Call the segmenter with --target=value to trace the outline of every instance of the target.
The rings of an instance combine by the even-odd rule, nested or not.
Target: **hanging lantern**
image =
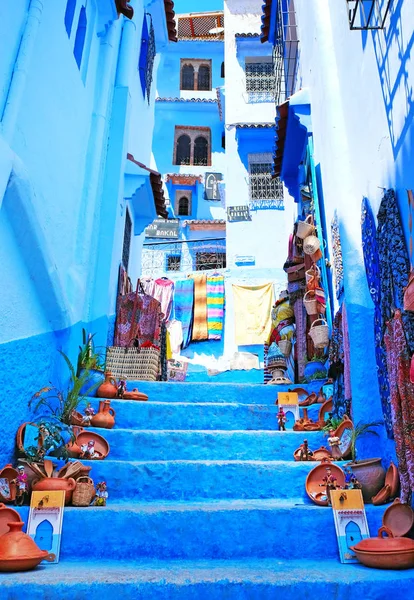
[[[351,30],[376,30],[384,28],[386,19],[390,8],[391,0],[346,0],[348,11],[349,26]]]

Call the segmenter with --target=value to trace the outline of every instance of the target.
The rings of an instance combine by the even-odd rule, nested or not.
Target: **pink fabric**
[[[154,281],[153,297],[158,300],[161,304],[161,311],[164,315],[165,320],[168,321],[171,315],[174,284],[171,280],[161,278]]]
[[[397,310],[393,318],[388,322],[384,339],[386,347],[387,365],[390,389],[391,412],[401,486],[401,502],[410,502],[412,493],[414,489],[414,386],[410,381],[410,358],[401,316],[401,312]]]
[[[348,400],[352,398],[351,379],[351,368],[350,347],[348,325],[347,314],[345,302],[342,307],[342,327],[343,339],[344,361],[344,389],[345,399]]]
[[[150,296],[154,297],[154,295],[155,281],[151,278],[144,278],[140,280],[142,287],[143,285],[144,292]]]

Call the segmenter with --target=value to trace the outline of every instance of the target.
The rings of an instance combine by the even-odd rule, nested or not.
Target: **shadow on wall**
[[[414,68],[411,55],[414,43],[414,32],[406,28],[408,35],[404,38],[403,27],[403,18],[402,11],[404,4],[406,9],[405,13],[408,18],[410,0],[400,0],[392,2],[389,15],[389,23],[386,29],[372,32],[372,37],[376,59],[383,95],[394,158],[397,157],[413,122],[414,116],[414,105],[413,90],[410,84],[414,79]],[[401,106],[404,106],[404,113],[400,114]],[[363,43],[365,48],[363,33]]]

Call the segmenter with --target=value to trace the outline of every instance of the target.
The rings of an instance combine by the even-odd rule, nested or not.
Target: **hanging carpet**
[[[267,340],[270,333],[271,325],[271,313],[273,301],[273,286],[271,282],[266,284],[250,287],[237,285],[233,284],[235,327],[236,343],[238,346],[249,345],[263,345]]]
[[[224,317],[224,301],[225,297],[224,278],[222,275],[215,275],[211,276],[207,276],[207,313],[208,335],[208,339],[220,340],[222,336]]]

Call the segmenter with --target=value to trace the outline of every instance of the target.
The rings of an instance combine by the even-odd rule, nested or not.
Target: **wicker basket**
[[[278,345],[281,351],[285,357],[289,357],[291,353],[292,349],[292,343],[290,340],[286,339],[281,339],[278,343]]]
[[[304,253],[310,255],[314,255],[320,248],[320,242],[318,238],[314,235],[308,235],[304,240],[303,245],[303,249]]]
[[[106,363],[106,369],[111,372],[114,378],[135,381],[141,380],[148,381],[156,381],[159,372],[160,364],[160,350],[153,347],[132,348],[124,347],[116,347],[115,346],[107,348]]]
[[[73,493],[72,500],[72,505],[80,507],[86,507],[90,505],[92,500],[95,495],[95,486],[93,480],[90,478],[85,476],[78,478],[76,483],[76,487]]]
[[[313,291],[312,292],[308,291],[305,295],[303,301],[304,306],[306,310],[307,314],[311,316],[319,314],[319,303],[317,300]]]
[[[319,267],[315,264],[314,264],[305,272],[307,288],[311,290],[315,289],[314,288],[319,286],[319,282],[321,274],[320,271]]]
[[[296,236],[301,239],[304,239],[309,236],[313,234],[315,229],[313,222],[313,218],[312,215],[308,215],[305,221],[298,221],[297,225],[297,229]]]
[[[315,348],[326,348],[329,344],[329,328],[326,321],[323,319],[316,319],[312,324],[310,329],[309,334],[314,344]],[[322,323],[318,325],[317,323]]]

